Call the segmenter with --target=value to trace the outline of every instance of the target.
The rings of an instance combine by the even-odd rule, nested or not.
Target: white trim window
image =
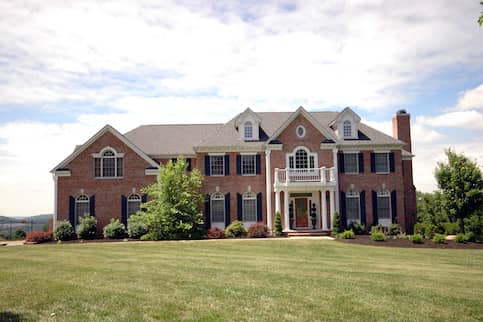
[[[384,190],[382,191],[377,192],[377,212],[378,220],[381,225],[386,227],[390,225],[391,223],[391,196],[389,192]]]
[[[357,153],[344,153],[344,172],[347,174],[355,174],[359,173],[359,165],[358,167],[359,159],[359,154]]]
[[[88,196],[83,194],[78,196],[75,200],[75,224],[76,228],[79,225],[81,216],[82,217],[91,215],[90,214],[90,201]]]
[[[137,194],[132,194],[128,196],[127,201],[127,214],[128,218],[132,215],[137,213],[137,212],[141,210],[141,197]]]
[[[257,201],[256,194],[252,192],[246,192],[243,194],[242,201],[242,214],[243,222],[256,222],[257,220]]]
[[[241,174],[247,176],[256,175],[256,155],[241,155]]]
[[[210,217],[211,215],[211,223],[212,227],[224,228],[225,224],[225,196],[220,192],[216,192],[211,195],[211,206],[210,208],[211,212]]]
[[[312,169],[316,168],[317,164],[317,153],[311,153],[307,148],[303,147],[297,147],[292,154],[287,154],[287,164],[288,168],[293,169]]]
[[[377,173],[388,173],[390,172],[390,168],[389,153],[385,152],[383,153],[377,152],[379,153],[374,153],[375,171]]]
[[[210,158],[210,172],[211,176],[224,176],[224,167],[225,169],[224,160],[224,155],[211,155]]]
[[[298,125],[296,129],[296,133],[299,138],[301,138],[305,137],[305,135],[306,131],[304,126],[302,125]]]
[[[346,194],[346,215],[347,225],[349,225],[353,222],[361,223],[360,222],[360,203],[359,194],[360,193],[351,191]]]
[[[246,121],[244,124],[244,138],[247,139],[253,139],[253,125],[251,121]]]
[[[349,120],[345,120],[343,124],[343,136],[346,137],[352,137],[352,125],[350,121]]]
[[[124,154],[118,153],[112,148],[105,148],[98,154],[94,154],[94,177],[99,178],[119,178],[123,177],[123,158]]]

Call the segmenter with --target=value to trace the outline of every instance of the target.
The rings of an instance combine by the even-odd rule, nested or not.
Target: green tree
[[[478,22],[480,26],[480,28],[483,24],[483,11],[480,12],[480,18],[479,16]],[[483,2],[479,2],[481,3],[479,4],[483,6]]]
[[[143,192],[148,195],[149,201],[142,206],[146,208],[145,215],[144,213],[149,234],[151,239],[194,239],[201,238],[204,232],[203,223],[203,217],[200,211],[200,206],[203,201],[203,197],[200,191],[203,178],[199,171],[195,168],[190,175],[187,171],[187,165],[183,157],[180,157],[176,163],[170,161],[165,165],[160,168],[157,182],[143,189]]]
[[[274,232],[275,236],[282,236],[283,231],[281,219],[281,215],[280,212],[276,212],[275,219],[274,228],[275,228]]]
[[[481,171],[476,163],[469,160],[466,156],[458,154],[451,150],[447,150],[446,155],[448,159],[448,163],[442,162],[438,163],[435,173],[435,176],[442,193],[442,203],[450,217],[454,217],[458,221],[461,232],[465,233],[464,219],[469,217],[483,206],[483,181]]]
[[[449,218],[447,213],[444,208],[442,202],[442,196],[441,192],[437,191],[430,193],[425,193],[418,191],[416,192],[417,208],[417,221],[423,223],[430,223],[439,227],[441,223],[450,221],[455,222],[455,218]]]

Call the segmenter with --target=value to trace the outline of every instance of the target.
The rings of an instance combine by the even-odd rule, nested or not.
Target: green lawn
[[[361,246],[323,240],[213,240],[215,241],[75,244],[0,247],[0,320],[12,319],[64,321],[73,320],[79,321],[200,320],[206,321],[249,320],[296,321],[323,320],[417,320],[424,321],[433,320],[472,321],[483,320],[483,250],[409,249]]]

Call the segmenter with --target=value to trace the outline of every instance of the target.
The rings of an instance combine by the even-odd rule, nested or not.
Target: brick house
[[[139,210],[146,197],[141,194],[141,188],[155,181],[159,165],[183,155],[188,163],[188,170],[199,169],[204,176],[202,191],[206,196],[206,203],[201,209],[204,214],[206,227],[224,228],[234,220],[241,220],[247,227],[261,221],[273,230],[276,211],[280,212],[284,231],[288,233],[323,233],[332,230],[335,211],[340,213],[342,226],[346,227],[352,222],[359,222],[368,227],[374,224],[398,223],[406,231],[411,232],[415,222],[416,206],[415,188],[413,184],[410,123],[410,115],[401,109],[393,118],[393,138],[362,123],[359,116],[349,108],[336,112],[308,112],[301,106],[294,112],[254,112],[249,108],[225,124],[149,125],[140,126],[123,135],[108,124],[82,145],[52,170],[55,187],[55,220],[69,220],[75,227],[79,217],[87,212],[98,219],[98,233],[114,217],[126,223],[129,215]]]

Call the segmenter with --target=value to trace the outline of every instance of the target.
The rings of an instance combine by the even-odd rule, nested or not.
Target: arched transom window
[[[350,121],[346,120],[343,124],[343,133],[344,137],[351,137],[352,135],[352,126]]]
[[[244,123],[244,137],[247,139],[252,139],[253,137],[253,125],[251,121],[248,121]]]
[[[214,224],[219,223],[223,223],[224,225],[225,217],[225,199],[224,195],[220,192],[216,192],[211,195],[211,223]]]
[[[308,149],[304,148],[297,148],[294,153],[288,155],[288,167],[292,169],[302,169],[315,168],[317,165],[316,153],[311,153]]]
[[[90,214],[90,208],[89,197],[86,195],[79,195],[75,200],[75,226],[79,225],[81,216],[82,217],[91,215]]]
[[[124,154],[120,153],[116,153],[115,149],[109,148],[105,148],[99,153],[94,155],[94,176],[97,178],[110,178],[123,177],[123,158]]]
[[[256,222],[257,220],[257,203],[256,194],[252,192],[245,192],[243,195],[242,209],[243,221],[246,222]]]
[[[129,216],[136,213],[141,210],[141,198],[139,195],[135,194],[130,194],[127,200],[127,212],[128,216]]]

